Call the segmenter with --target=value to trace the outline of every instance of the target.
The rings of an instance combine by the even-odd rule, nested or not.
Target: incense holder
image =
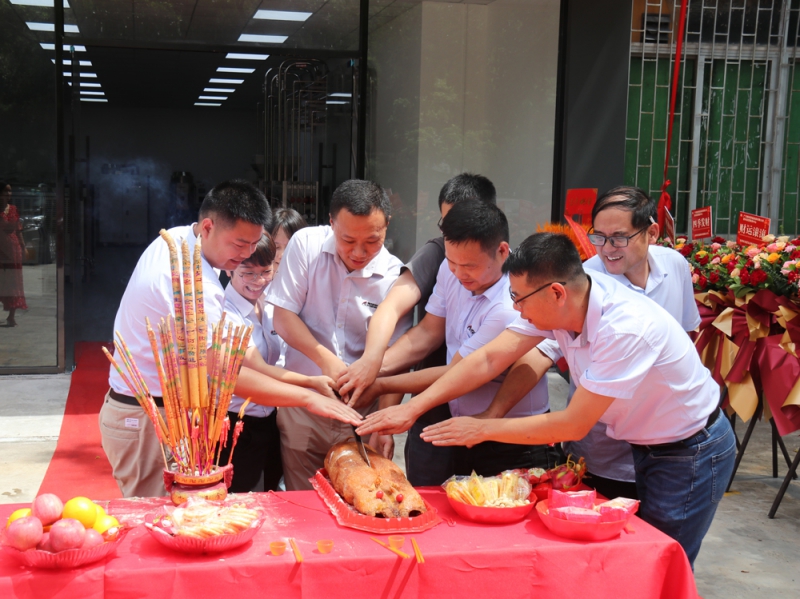
[[[231,464],[218,468],[206,475],[194,475],[164,470],[164,485],[174,505],[178,506],[194,497],[216,501],[223,501],[227,496],[229,487],[231,483],[233,471],[233,467]]]

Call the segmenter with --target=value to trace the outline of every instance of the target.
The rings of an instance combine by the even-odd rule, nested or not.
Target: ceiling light
[[[79,90],[81,95],[96,96],[104,96],[104,92],[100,91]]]
[[[256,70],[253,68],[248,68],[226,67],[218,67],[217,70],[218,72],[235,73],[245,73],[247,74],[252,73]]]
[[[199,102],[195,102],[194,105],[197,106],[214,106],[218,107],[222,105],[219,103]]]
[[[54,0],[9,0],[11,4],[26,6],[51,7],[54,7]],[[64,0],[63,5],[64,8],[70,8],[67,0]]]
[[[306,20],[313,14],[309,12],[291,11],[263,10],[258,10],[253,17],[255,19],[288,21],[299,21],[301,22]]]
[[[81,97],[80,100],[86,102],[107,102],[109,101],[105,98],[97,98]]]
[[[97,75],[94,73],[79,72],[77,75],[82,78],[97,78]],[[63,72],[64,76],[70,76],[73,74],[69,71],[65,71]]]
[[[203,90],[204,92],[219,93],[232,93],[236,91],[234,88],[204,88]]]
[[[342,105],[349,104],[349,102],[345,101],[335,101],[329,100],[325,102],[327,103],[325,104],[332,105]]]
[[[86,50],[85,46],[81,45],[75,45],[63,44],[63,50],[67,52],[73,51],[80,52],[85,52]],[[55,50],[55,44],[49,43],[40,43],[40,46],[45,50]]]
[[[55,32],[55,25],[51,23],[30,22],[26,22],[26,25],[33,31]],[[64,33],[80,33],[77,25],[65,24],[64,27]]]
[[[228,79],[216,78],[212,78],[208,81],[211,83],[217,83],[233,85],[244,83],[244,79]]]
[[[201,95],[197,99],[204,100],[214,100],[223,101],[227,99],[227,97],[221,96],[215,96]]]
[[[351,98],[352,94],[351,93],[337,92],[338,93],[333,93],[329,94],[329,97],[334,97]]]
[[[269,58],[269,55],[265,54],[259,54],[237,53],[228,53],[226,56],[227,59],[250,60],[265,60]]]
[[[282,43],[286,40],[288,36],[272,35],[263,35],[245,34],[241,34],[238,40],[239,42],[262,43]]]
[[[81,81],[79,84],[80,87],[99,88],[101,87],[101,84],[93,82],[87,82]]]
[[[78,62],[80,66],[92,66],[92,65],[91,61],[86,61],[82,60]],[[72,60],[68,59],[62,59],[62,64],[68,66],[72,64]],[[55,59],[51,57],[51,61],[54,65],[55,63]]]

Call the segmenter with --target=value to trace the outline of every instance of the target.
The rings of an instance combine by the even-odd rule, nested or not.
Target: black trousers
[[[582,482],[595,490],[609,499],[614,499],[618,497],[624,497],[634,499],[638,499],[637,487],[635,482],[629,482],[619,481],[595,475],[589,472]]]
[[[280,435],[276,424],[277,410],[273,411],[268,417],[256,417],[244,415],[243,419],[244,425],[233,454],[233,479],[229,491],[233,493],[244,493],[252,491],[257,484],[263,471],[264,477],[264,491],[276,490],[283,474],[280,446]],[[227,445],[221,452],[220,465],[227,464],[232,446],[234,426],[239,419],[236,412],[227,412],[231,422]]]
[[[501,443],[492,441],[487,441],[470,448],[456,446],[454,454],[454,474],[459,475],[470,475],[473,471],[482,476],[494,476],[505,470],[521,468],[528,469],[533,467],[548,469],[554,467],[561,461],[562,453],[558,447],[550,447],[546,445],[525,445]]]

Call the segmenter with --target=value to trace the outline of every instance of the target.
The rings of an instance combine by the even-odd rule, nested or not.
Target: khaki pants
[[[330,449],[334,444],[354,438],[355,434],[351,425],[327,418],[314,415],[302,408],[279,408],[277,419],[281,440],[281,455],[283,463],[284,478],[286,490],[308,490],[312,489],[309,479],[313,477],[318,469],[323,468],[324,459]],[[367,410],[358,410],[364,415],[373,412],[377,409],[377,401]]]
[[[155,430],[149,418],[140,406],[126,405],[111,398],[107,392],[99,416],[99,424],[103,448],[111,464],[114,477],[124,497],[150,497],[167,495],[163,481],[164,462]]]

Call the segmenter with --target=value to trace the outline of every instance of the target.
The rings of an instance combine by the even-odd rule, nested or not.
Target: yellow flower
[[[676,250],[679,250],[683,248],[684,246],[684,244],[682,243],[677,244],[679,245],[674,246],[675,251]]]
[[[727,254],[722,257],[721,262],[722,264],[726,264],[732,259],[733,259],[735,255],[731,253],[732,254]]]
[[[699,250],[695,255],[696,258],[702,258],[707,255],[708,252],[704,250]]]
[[[772,252],[774,253],[769,254],[767,258],[768,262],[773,263],[780,259],[780,255],[777,253]]]

